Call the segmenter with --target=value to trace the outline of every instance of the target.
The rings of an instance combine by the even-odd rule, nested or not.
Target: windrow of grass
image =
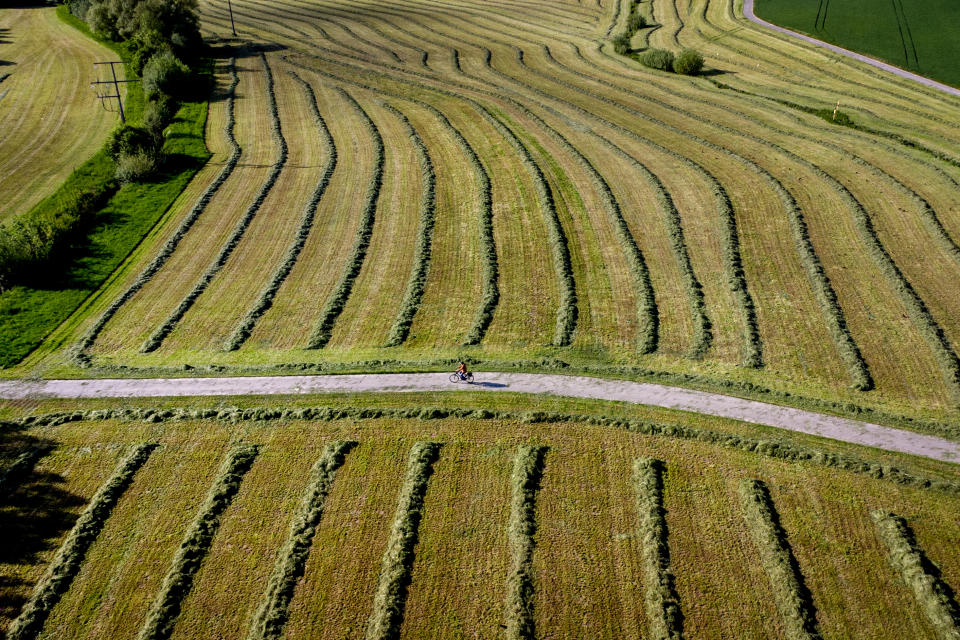
[[[532,560],[535,545],[534,536],[537,530],[536,515],[536,499],[543,473],[544,457],[547,450],[543,447],[520,445],[516,454],[511,482],[512,497],[508,533],[511,555],[511,568],[507,578],[507,589],[505,607],[506,637],[510,640],[531,640],[536,637],[534,613],[534,578]]]
[[[19,481],[31,471],[38,460],[48,453],[48,450],[39,446],[34,446],[21,453],[9,464],[4,467],[0,472],[0,492],[8,494],[14,489]]]
[[[155,330],[141,347],[141,351],[145,353],[154,351],[160,347],[165,339],[223,268],[246,232],[282,172],[288,158],[288,148],[283,133],[276,101],[274,78],[266,56],[262,51],[260,57],[266,75],[268,103],[272,119],[272,132],[277,149],[277,156],[270,173],[259,189],[254,199],[237,223],[232,233],[223,246],[218,254],[193,288],[161,325]]]
[[[320,145],[326,158],[321,176],[309,200],[305,206],[303,215],[295,237],[288,249],[284,262],[278,267],[270,281],[262,291],[253,308],[249,310],[224,347],[228,351],[239,349],[250,336],[257,321],[272,305],[275,296],[295,265],[306,243],[312,229],[318,206],[326,190],[337,164],[338,157],[336,145],[324,119],[319,111],[315,94],[311,86],[291,70],[291,75],[302,87],[307,97],[320,139]]]

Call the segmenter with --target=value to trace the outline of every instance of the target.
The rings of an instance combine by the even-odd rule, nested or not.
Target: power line
[[[119,80],[114,65],[124,63],[121,61],[106,61],[93,63],[96,70],[98,65],[109,64],[112,76],[112,79],[103,81],[99,80],[92,81],[90,85],[97,93],[97,98],[101,100],[101,105],[106,109],[106,100],[116,98],[118,106],[121,122],[125,124],[125,116],[123,108],[122,99],[119,88],[119,83],[135,82],[135,80]],[[116,93],[112,95],[98,93],[97,85],[112,84]]]

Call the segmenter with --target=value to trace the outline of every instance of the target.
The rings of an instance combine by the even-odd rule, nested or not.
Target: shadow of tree
[[[42,554],[53,548],[74,523],[87,499],[64,489],[65,480],[61,475],[37,470],[35,465],[56,445],[53,441],[28,435],[21,431],[4,433],[0,446],[1,467],[6,470],[19,454],[33,450],[40,451],[25,467],[7,477],[0,491],[0,522],[2,526],[3,544],[0,544],[0,629],[5,628],[18,614],[29,595],[33,584],[21,575],[23,566],[35,566],[44,561]]]

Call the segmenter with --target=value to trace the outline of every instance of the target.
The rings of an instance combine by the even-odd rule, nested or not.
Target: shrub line
[[[433,164],[428,150],[418,133],[404,114],[391,105],[384,103],[383,107],[400,119],[415,149],[421,174],[421,194],[419,223],[414,251],[414,260],[397,317],[392,326],[386,343],[387,347],[398,346],[407,340],[414,317],[419,309],[426,285],[432,254],[432,243],[436,211],[436,177]]]
[[[43,576],[35,586],[32,595],[23,607],[19,615],[11,624],[6,637],[10,640],[25,640],[37,637],[41,632],[49,614],[67,591],[79,570],[88,550],[99,535],[118,501],[132,481],[135,474],[141,468],[157,445],[153,444],[142,444],[135,447],[119,465],[106,483],[99,489],[78,519],[51,562]]]
[[[266,74],[268,103],[272,119],[272,132],[278,151],[278,156],[268,177],[261,186],[256,197],[236,225],[232,233],[213,262],[197,283],[194,288],[181,302],[178,306],[144,343],[141,348],[141,353],[149,353],[159,348],[166,337],[175,327],[224,266],[231,255],[240,242],[282,172],[288,157],[288,149],[282,130],[276,101],[274,80],[270,66],[264,53],[260,51],[260,56]]]
[[[931,562],[917,542],[912,530],[902,517],[880,510],[875,510],[870,513],[871,518],[876,526],[878,536],[889,550],[888,561],[912,592],[916,601],[937,633],[940,640],[960,640],[960,610],[952,590],[941,578],[939,569]]]
[[[511,510],[507,532],[511,554],[511,565],[507,580],[505,606],[506,640],[531,640],[535,639],[533,554],[535,546],[534,536],[537,529],[535,513],[537,496],[542,478],[546,447],[519,445],[511,478]]]
[[[147,614],[147,618],[138,635],[138,640],[164,640],[170,637],[181,611],[182,603],[192,588],[195,576],[206,556],[221,523],[222,515],[232,502],[239,489],[244,476],[252,465],[259,452],[258,445],[240,445],[231,450],[220,467],[218,475],[176,553],[162,585]]]
[[[246,640],[279,640],[289,616],[289,608],[298,581],[303,575],[316,529],[322,517],[327,497],[332,487],[337,470],[341,467],[347,454],[356,446],[356,442],[336,441],[328,444],[310,472],[310,482],[305,491],[293,520],[286,540],[278,555],[260,606],[246,635]]]
[[[779,517],[766,484],[759,480],[743,480],[740,485],[740,493],[743,515],[758,553],[760,561],[769,578],[777,608],[783,621],[787,640],[822,640],[816,616],[816,610],[785,532],[780,524]]]
[[[367,133],[373,141],[374,161],[373,172],[367,187],[364,206],[351,254],[333,291],[327,300],[318,322],[310,336],[306,348],[311,349],[323,348],[331,338],[334,324],[341,313],[352,291],[352,287],[362,268],[373,231],[377,206],[382,186],[384,166],[384,144],[378,129],[373,121],[357,101],[350,94],[340,87],[335,89],[360,118]]]
[[[318,130],[320,145],[327,159],[320,178],[309,200],[305,206],[302,218],[293,241],[288,249],[284,262],[277,268],[271,280],[262,291],[258,299],[248,312],[224,346],[225,351],[233,351],[239,349],[250,336],[256,323],[270,308],[281,286],[294,267],[306,243],[312,229],[318,206],[328,186],[338,162],[338,155],[335,142],[318,107],[315,94],[311,86],[292,71],[287,72],[301,85],[305,93]]]
[[[180,242],[203,212],[214,195],[231,174],[239,161],[242,151],[234,136],[235,120],[235,91],[239,81],[236,69],[236,59],[231,57],[230,66],[232,79],[228,91],[227,104],[227,119],[224,129],[231,151],[230,155],[218,175],[199,197],[191,210],[147,267],[140,273],[136,279],[99,317],[74,348],[74,360],[82,367],[90,366],[91,360],[87,352],[93,345],[105,326],[126,302],[145,286],[173,254]]]
[[[347,419],[371,419],[384,418],[429,420],[446,418],[516,420],[526,423],[558,422],[563,423],[574,422],[622,429],[634,433],[696,441],[754,453],[767,457],[793,462],[809,462],[816,465],[835,468],[920,489],[931,489],[960,496],[960,482],[951,482],[905,471],[891,465],[865,461],[855,456],[830,453],[808,446],[789,444],[783,441],[749,437],[675,424],[624,418],[610,418],[596,415],[533,411],[496,411],[418,406],[402,409],[362,407],[337,407],[319,406],[299,409],[276,407],[202,409],[174,408],[137,408],[82,410],[28,416],[12,422],[0,422],[0,432],[12,429],[53,427],[74,422],[112,419],[156,422],[209,419],[227,422],[283,420],[302,420],[329,421]]]
[[[646,613],[649,623],[650,637],[674,640],[683,640],[683,615],[671,568],[667,526],[663,492],[665,466],[662,461],[650,458],[637,458],[633,466],[633,481],[636,492],[639,527],[639,532],[642,537],[642,564],[644,576]]]
[[[418,541],[418,528],[423,515],[424,500],[434,463],[438,457],[441,445],[434,442],[418,442],[411,448],[406,474],[400,492],[389,539],[383,556],[377,589],[373,601],[372,612],[367,624],[365,636],[368,640],[386,640],[399,638],[415,554],[414,549]]]

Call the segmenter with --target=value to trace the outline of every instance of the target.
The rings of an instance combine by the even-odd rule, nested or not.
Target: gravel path
[[[471,385],[450,383],[447,373],[334,375],[318,376],[225,377],[209,378],[53,380],[37,381],[0,381],[0,399],[52,398],[105,398],[180,396],[216,396],[329,393],[334,392],[407,392],[469,390],[479,392],[502,391],[620,401],[688,411],[749,422],[827,438],[946,461],[960,462],[960,444],[941,438],[808,411],[712,393],[648,383],[560,375],[483,372],[477,374],[477,382]]]
[[[857,60],[902,77],[956,96],[960,96],[960,89],[955,88],[907,71],[890,64],[872,58],[785,28],[768,22],[756,16],[754,12],[754,0],[744,0],[743,7],[743,13],[746,18],[755,23],[778,32],[830,50],[837,53]]]

